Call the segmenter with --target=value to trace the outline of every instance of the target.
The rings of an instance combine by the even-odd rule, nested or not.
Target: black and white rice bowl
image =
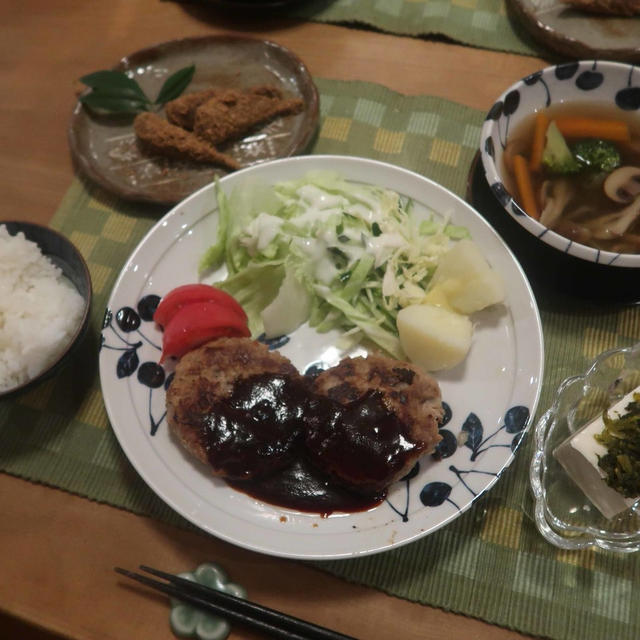
[[[589,60],[571,62],[548,67],[523,78],[507,89],[490,108],[482,128],[480,153],[487,181],[492,192],[509,216],[538,241],[542,242],[568,257],[605,267],[612,267],[619,271],[640,268],[640,254],[618,253],[596,249],[566,238],[549,229],[525,213],[505,184],[502,158],[509,133],[535,112],[563,102],[608,104],[626,114],[635,113],[640,119],[640,68],[630,64]]]
[[[87,331],[92,299],[92,284],[89,270],[81,253],[69,239],[62,234],[46,226],[34,223],[17,221],[0,221],[0,225],[5,226],[9,234],[13,236],[19,233],[23,233],[26,239],[35,243],[39,248],[42,254],[48,258],[76,288],[83,300],[81,316],[68,342],[53,361],[42,371],[23,383],[0,392],[0,400],[15,396],[30,389],[46,379],[58,373],[72,358]]]

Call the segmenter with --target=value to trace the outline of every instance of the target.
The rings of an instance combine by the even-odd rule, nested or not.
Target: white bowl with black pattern
[[[564,102],[581,103],[608,103],[626,114],[635,113],[640,119],[640,66],[622,63],[587,60],[566,63],[548,67],[521,79],[506,90],[490,108],[482,128],[480,153],[487,181],[493,193],[505,210],[515,221],[536,238],[563,253],[588,262],[617,267],[640,268],[640,254],[618,253],[596,249],[571,240],[549,229],[525,213],[505,184],[502,157],[509,133],[534,112]]]

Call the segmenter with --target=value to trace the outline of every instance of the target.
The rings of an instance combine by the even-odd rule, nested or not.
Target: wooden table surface
[[[439,42],[386,35],[358,29],[294,21],[281,16],[250,23],[238,17],[226,16],[208,6],[157,0],[21,0],[0,6],[0,132],[0,220],[16,219],[48,223],[74,176],[65,135],[75,99],[76,79],[86,73],[114,65],[123,55],[155,43],[182,37],[226,33],[250,35],[275,41],[298,53],[314,76],[333,79],[357,79],[379,83],[402,93],[439,95],[479,109],[487,109],[501,92],[515,80],[547,64],[539,59],[488,51]],[[245,586],[253,599],[362,639],[431,639],[500,640],[525,637],[474,619],[398,599],[372,589],[356,586],[301,564],[251,553],[203,534],[188,532],[56,490],[0,474],[0,637],[27,639],[63,637],[86,640],[171,638],[166,600],[125,586],[111,570],[116,565],[135,567],[139,562],[181,572],[207,560],[219,560],[237,581]],[[236,628],[231,639],[258,637]]]

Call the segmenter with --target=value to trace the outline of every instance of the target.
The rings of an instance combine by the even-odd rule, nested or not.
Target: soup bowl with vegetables
[[[589,262],[618,267],[640,268],[640,68],[622,63],[594,61],[580,61],[548,67],[522,79],[505,91],[490,109],[482,129],[481,156],[487,180],[492,191],[507,212],[532,235],[561,252]]]

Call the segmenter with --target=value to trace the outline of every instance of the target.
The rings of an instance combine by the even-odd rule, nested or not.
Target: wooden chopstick
[[[351,636],[348,636],[229,594],[141,564],[140,569],[168,581],[161,582],[144,575],[116,567],[116,572],[171,596],[189,603],[236,623],[245,625],[275,638],[286,640],[357,640]]]

